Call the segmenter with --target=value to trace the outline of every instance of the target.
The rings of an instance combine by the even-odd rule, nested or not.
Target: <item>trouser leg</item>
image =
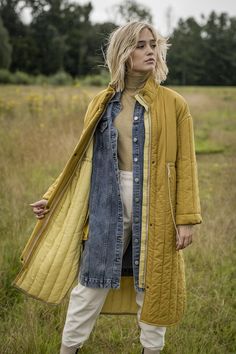
[[[104,289],[100,288],[89,288],[84,286],[79,283],[71,292],[69,304],[67,312],[66,320],[63,332],[62,338],[62,342],[65,346],[79,348],[88,339],[93,328],[104,303],[109,290],[108,288]]]
[[[140,321],[140,318],[141,312],[144,296],[144,292],[136,292],[136,302],[138,306],[138,310],[137,315],[138,323],[141,331],[140,334],[140,342],[145,349],[146,347],[148,353],[150,352],[157,353],[164,348],[165,340],[166,327],[153,326],[153,325],[146,324]]]

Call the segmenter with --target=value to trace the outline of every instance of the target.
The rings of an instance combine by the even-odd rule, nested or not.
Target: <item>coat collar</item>
[[[157,83],[153,77],[154,76],[150,76],[146,82],[143,88],[140,90],[138,94],[149,107],[155,99],[159,90],[160,86],[161,85]],[[111,100],[117,101],[120,100],[121,92],[122,91],[116,91],[114,86],[110,84],[109,84],[105,90],[104,89],[103,94],[100,101],[99,108],[102,112],[104,110],[107,103]]]
[[[147,105],[149,106],[154,100],[160,87],[160,84],[156,83],[152,75],[151,77],[149,77],[144,86],[138,93]],[[104,93],[104,98],[101,103],[101,106],[104,106],[109,100],[116,101],[120,100],[121,92],[122,91],[116,91],[114,86],[110,84],[109,84]]]
[[[158,89],[159,91],[160,84],[157,84],[152,75],[151,77],[149,77],[144,86],[139,92],[139,94],[148,106],[152,104],[152,103],[155,99],[157,95]]]

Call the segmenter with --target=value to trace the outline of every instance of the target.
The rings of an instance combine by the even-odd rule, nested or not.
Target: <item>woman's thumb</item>
[[[41,203],[39,202],[35,202],[28,205],[32,206],[36,206]]]

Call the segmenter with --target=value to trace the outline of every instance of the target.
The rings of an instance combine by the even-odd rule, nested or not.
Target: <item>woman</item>
[[[79,271],[79,282],[72,290],[62,339],[61,354],[77,353],[90,334],[99,313],[136,313],[141,331],[140,338],[144,353],[159,353],[163,349],[166,328],[179,322],[185,310],[186,300],[184,261],[182,250],[192,243],[193,225],[202,222],[199,197],[197,167],[194,144],[193,122],[186,100],[176,92],[159,84],[165,80],[168,71],[165,60],[168,47],[167,41],[150,25],[142,22],[131,22],[118,28],[111,34],[106,57],[111,76],[111,83],[92,100],[86,113],[82,135],[72,155],[61,174],[40,201],[32,204],[33,210],[39,220],[22,254],[23,266],[15,281],[15,286],[32,296],[50,303],[59,303],[70,289]]]

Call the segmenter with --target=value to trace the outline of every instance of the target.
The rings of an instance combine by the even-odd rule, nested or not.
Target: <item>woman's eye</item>
[[[142,44],[139,45],[135,48],[141,49],[145,47],[145,45],[144,44],[140,45]],[[151,44],[150,46],[153,48],[157,47],[156,46],[156,44]]]

